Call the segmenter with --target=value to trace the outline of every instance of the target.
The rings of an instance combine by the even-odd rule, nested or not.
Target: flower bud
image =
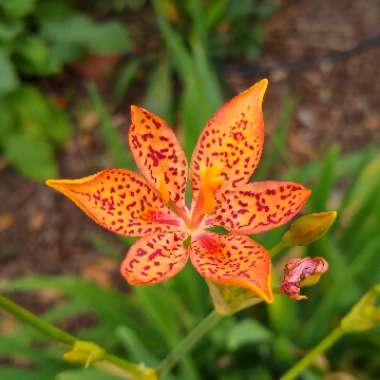
[[[380,324],[380,283],[371,289],[355,304],[347,315],[343,318],[341,322],[341,326],[345,332],[358,332],[365,331],[371,329]]]
[[[282,240],[283,244],[290,247],[293,246],[302,246],[307,245],[321,238],[329,229],[335,220],[337,215],[337,211],[326,211],[328,212],[314,213],[305,215],[299,218],[291,224],[290,229],[283,235]]]
[[[216,312],[221,315],[231,315],[243,309],[247,308],[263,301],[263,299],[254,293],[245,289],[235,287],[227,285],[222,285],[207,281],[207,283],[213,304]]]
[[[86,368],[96,361],[102,360],[105,355],[105,350],[94,343],[90,342],[77,340],[74,344],[70,351],[64,353],[63,357],[65,361],[72,363],[78,363],[83,364]]]
[[[328,270],[328,263],[323,257],[306,257],[301,259],[297,258],[289,260],[284,269],[284,277],[281,283],[281,290],[283,293],[296,300],[302,300],[308,298],[305,296],[300,294],[301,287],[310,286],[316,284],[319,280],[321,275]]]

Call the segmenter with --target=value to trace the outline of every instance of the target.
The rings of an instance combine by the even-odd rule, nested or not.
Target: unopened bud
[[[321,275],[328,270],[328,263],[323,257],[306,257],[301,259],[297,258],[289,260],[284,269],[284,277],[281,283],[281,290],[283,293],[296,300],[302,300],[308,298],[305,296],[300,294],[301,287],[311,286],[315,284],[319,281]]]
[[[380,284],[378,284],[371,289],[355,304],[347,315],[343,318],[341,322],[341,326],[345,332],[359,332],[368,330],[373,328],[380,324]]]
[[[291,224],[290,228],[283,236],[282,240],[283,244],[289,247],[296,246],[302,246],[307,245],[321,238],[329,229],[332,225],[335,220],[337,215],[337,211],[326,211],[328,212],[314,213],[305,215],[299,218]]]
[[[76,363],[83,364],[87,369],[91,364],[95,362],[103,359],[105,355],[105,350],[94,343],[90,342],[77,340],[74,344],[70,351],[64,353],[63,357],[65,361],[72,363]]]

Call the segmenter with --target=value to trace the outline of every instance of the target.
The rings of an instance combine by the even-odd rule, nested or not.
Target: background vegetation
[[[380,152],[379,145],[380,115],[372,100],[380,95],[377,85],[361,87],[373,81],[375,73],[365,62],[374,60],[373,56],[354,57],[343,63],[311,61],[304,72],[291,73],[287,62],[324,54],[326,50],[348,48],[336,36],[336,30],[318,22],[325,12],[342,11],[344,0],[332,5],[310,1],[308,7],[268,0],[195,0],[109,1],[13,0],[0,2],[0,150],[1,154],[0,225],[0,287],[21,303],[51,321],[126,358],[154,366],[211,308],[208,292],[204,283],[190,267],[172,280],[158,286],[127,288],[118,275],[118,266],[131,240],[110,236],[78,216],[79,212],[43,187],[40,181],[53,176],[79,177],[107,166],[133,167],[126,144],[129,103],[138,103],[163,116],[176,126],[189,157],[206,120],[227,97],[253,82],[265,73],[272,81],[265,107],[268,138],[263,160],[253,179],[280,178],[299,181],[314,189],[306,212],[336,209],[340,216],[328,236],[306,248],[290,250],[274,264],[280,268],[286,258],[304,255],[325,256],[331,269],[318,285],[308,291],[309,301],[295,302],[280,296],[272,306],[261,305],[223,320],[168,379],[275,380],[329,332],[364,292],[380,280]],[[1,313],[0,328],[0,378],[8,380],[104,380],[112,378],[94,369],[81,369],[61,362],[62,348],[48,343],[37,333]],[[303,374],[303,380],[334,379],[380,379],[380,335],[378,330],[347,336]],[[309,22],[324,33],[326,40],[318,46],[303,36],[311,37],[300,27],[297,32],[304,46],[280,20],[292,21],[293,16],[301,26]],[[283,232],[284,228],[256,237],[268,248],[274,246]],[[281,31],[298,46],[294,55],[291,44],[282,50],[279,38]],[[358,22],[345,10],[341,15],[354,31]],[[365,78],[359,84],[348,75],[356,70]],[[339,102],[350,91],[350,104]],[[366,12],[375,12],[369,0]]]

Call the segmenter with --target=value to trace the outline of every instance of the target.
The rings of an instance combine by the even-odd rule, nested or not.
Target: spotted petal
[[[210,225],[218,225],[222,226],[231,232],[239,234],[247,234],[260,233],[282,225],[287,222],[292,218],[302,209],[310,194],[310,190],[299,184],[285,181],[264,181],[262,182],[250,183],[235,189],[227,189],[217,194],[217,204],[215,214],[211,216],[207,222]]]
[[[143,285],[153,284],[171,278],[184,267],[188,259],[188,250],[184,246],[183,242],[188,235],[185,233],[157,233],[153,235],[139,239],[129,250],[126,257],[121,266],[121,273],[130,284],[139,284]]]
[[[201,174],[202,167],[216,166],[221,168],[221,174],[229,187],[236,187],[247,183],[260,160],[264,139],[264,121],[261,107],[268,80],[262,80],[233,98],[218,110],[208,122],[200,136],[192,158],[190,173],[192,187],[195,199],[201,185]]]
[[[132,106],[131,110],[132,114],[132,124],[129,130],[129,141],[131,150],[137,165],[149,183],[159,191],[166,202],[171,201],[184,209],[184,202],[187,174],[187,164],[185,155],[172,129],[168,126],[166,122],[158,116],[142,108]]]
[[[272,302],[273,299],[271,287],[271,266],[269,254],[261,245],[246,236],[240,235],[220,235],[213,233],[204,232],[195,236],[191,243],[190,257],[193,264],[196,269],[201,275],[207,279],[217,283],[244,288],[255,292],[267,302]]]
[[[66,195],[71,200],[99,225],[111,231],[122,235],[133,236],[139,236],[157,232],[178,230],[183,222],[169,210],[157,192],[151,188],[143,178],[132,172],[124,169],[108,169],[85,178],[73,180],[47,180],[47,185]]]

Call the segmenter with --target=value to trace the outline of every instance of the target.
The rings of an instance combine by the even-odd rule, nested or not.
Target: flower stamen
[[[194,208],[192,220],[192,226],[198,226],[202,220],[204,215],[208,214],[212,214],[215,210],[216,204],[215,194],[220,188],[224,182],[224,178],[221,174],[223,167],[217,164],[210,166],[202,166],[200,170],[200,191]]]

